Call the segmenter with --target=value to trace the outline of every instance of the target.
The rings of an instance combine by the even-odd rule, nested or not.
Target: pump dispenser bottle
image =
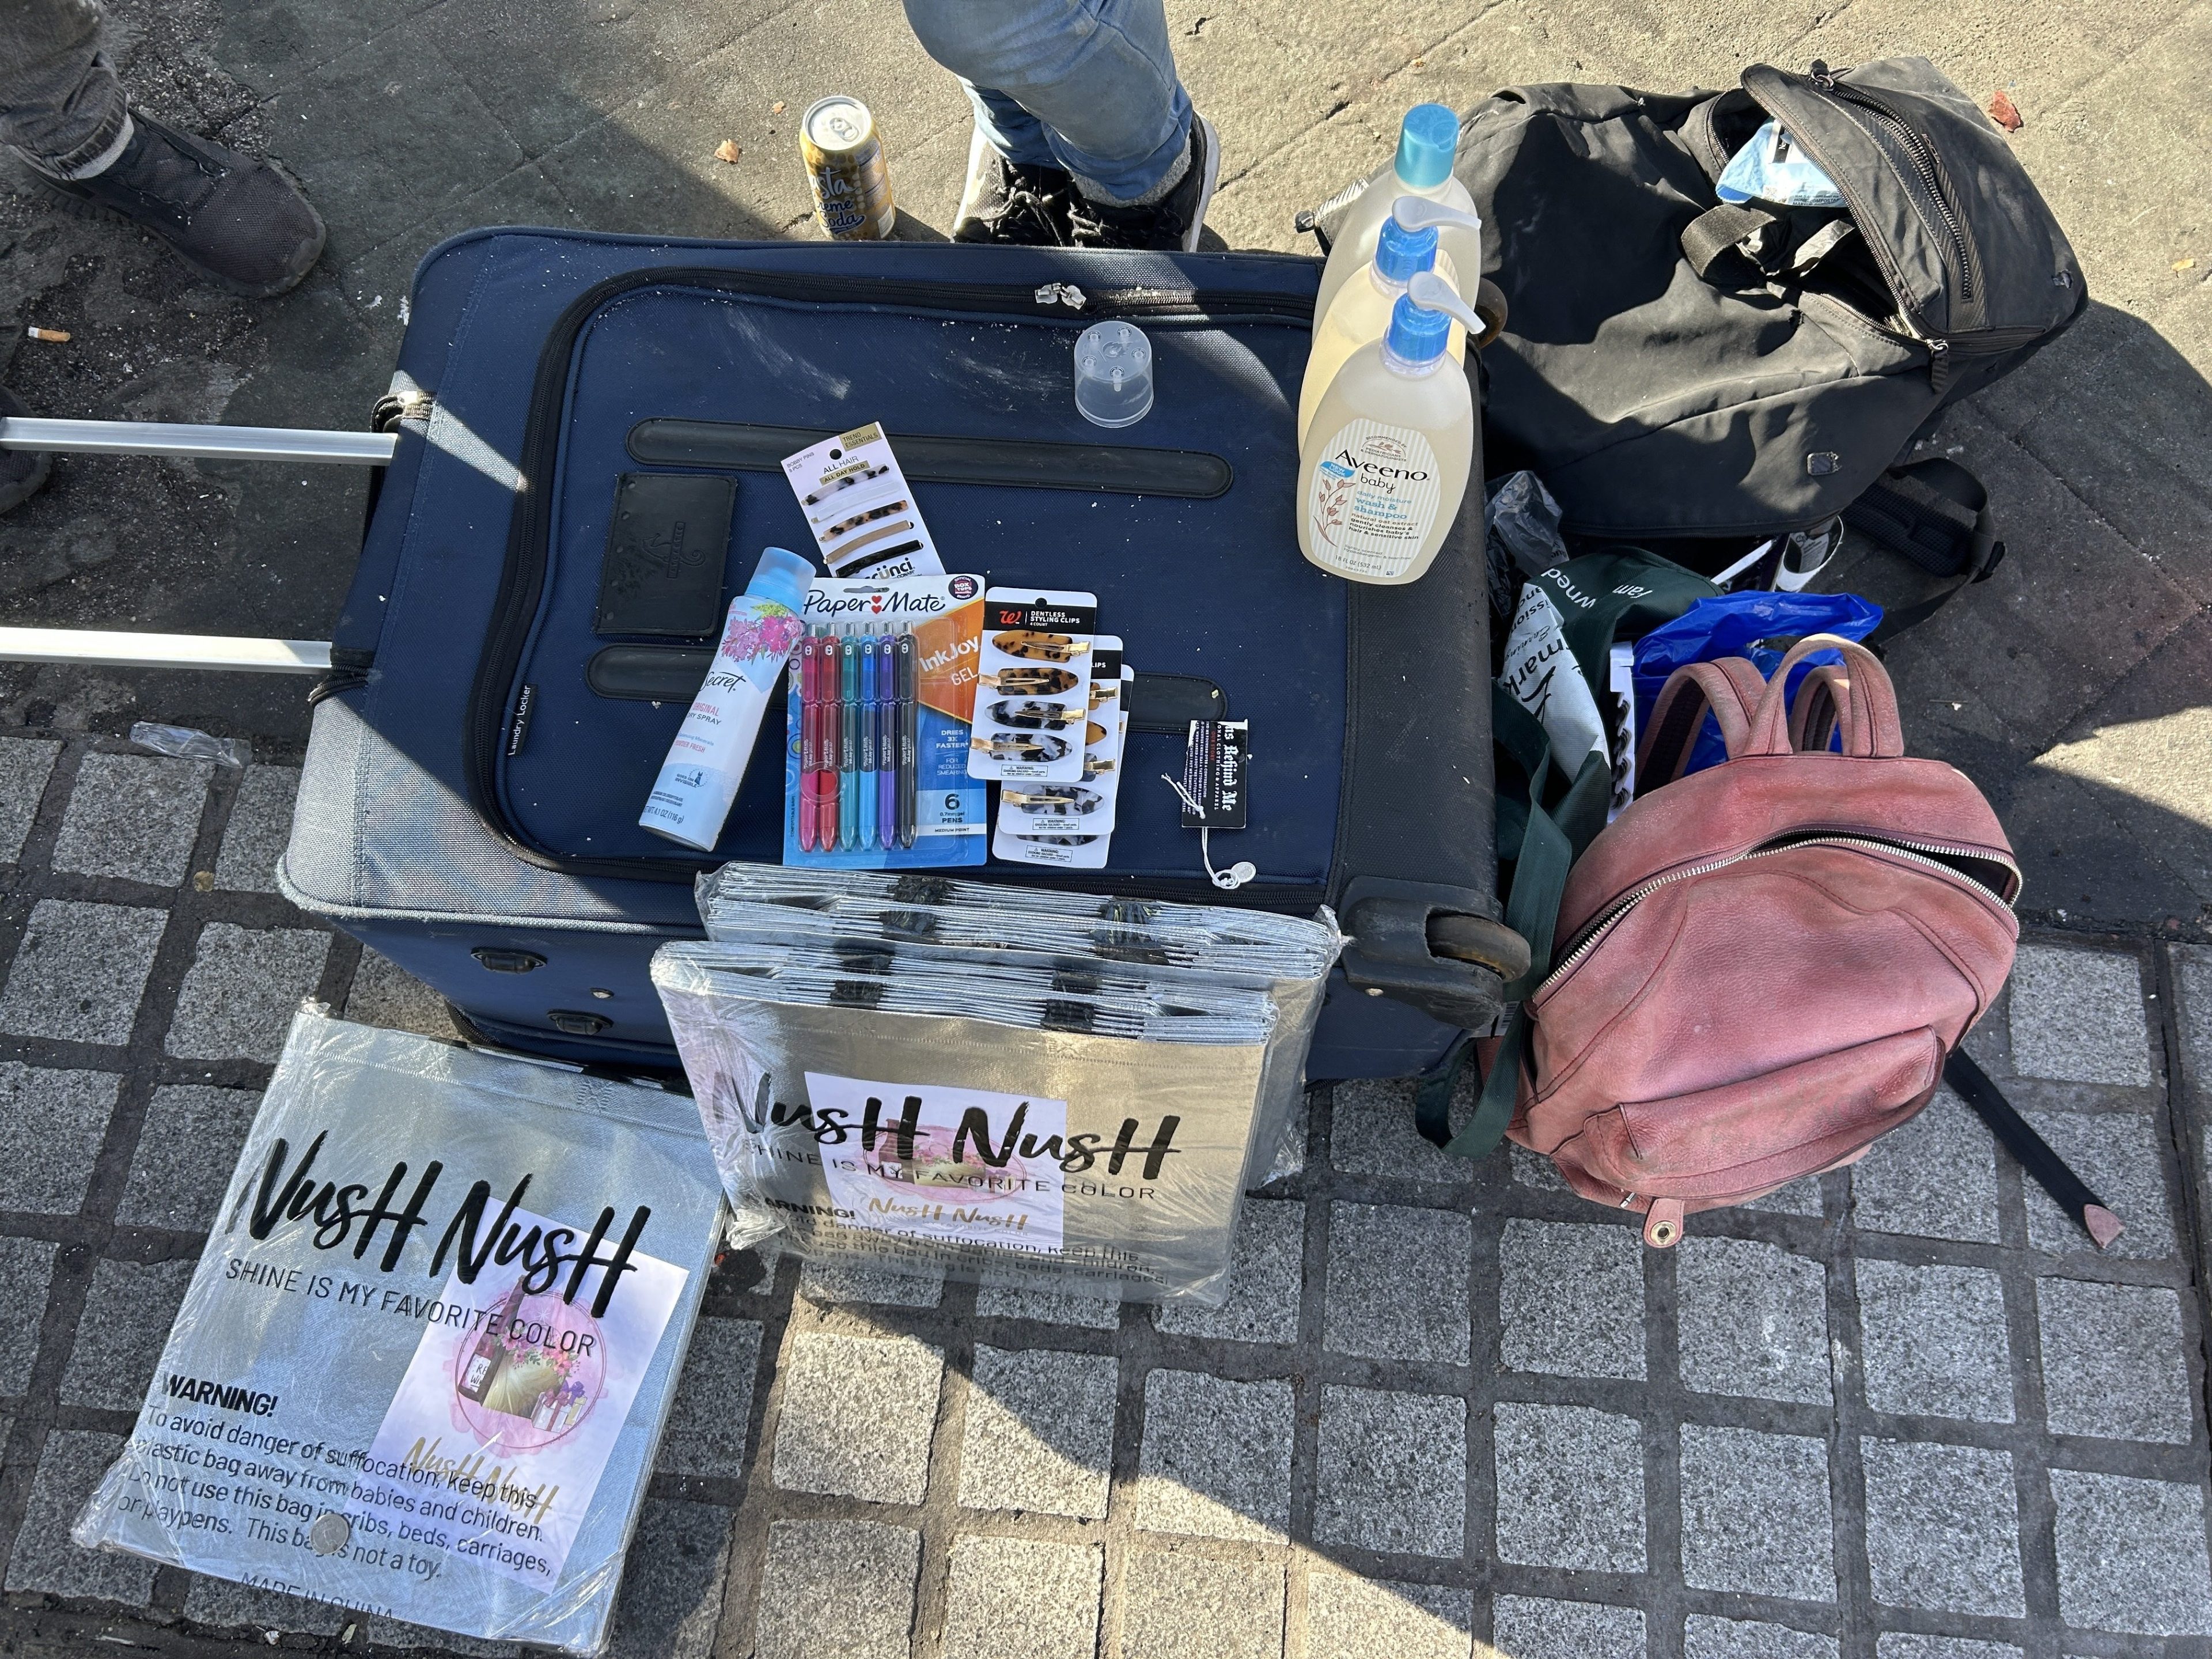
[[[1425,198],[1472,214],[1475,206],[1466,188],[1451,174],[1461,130],[1457,114],[1445,105],[1425,104],[1411,108],[1403,118],[1395,162],[1369,180],[1338,225],[1320,286],[1315,316],[1322,317],[1340,289],[1363,273],[1374,256],[1381,228],[1397,198],[1407,194]],[[1456,230],[1445,233],[1442,243],[1458,275],[1470,286],[1480,275],[1480,246]]]
[[[1426,198],[1401,196],[1381,227],[1374,258],[1363,279],[1346,283],[1316,320],[1301,392],[1297,433],[1303,444],[1316,409],[1340,368],[1358,348],[1382,338],[1388,330],[1395,302],[1413,275],[1432,269],[1465,298],[1473,283],[1461,281],[1451,257],[1439,251],[1439,228],[1449,227],[1475,238],[1479,258],[1480,221],[1476,216]],[[1464,329],[1455,322],[1450,325],[1447,349],[1455,362],[1463,362],[1468,338]]]
[[[1466,374],[1448,355],[1447,342],[1453,321],[1480,333],[1480,319],[1435,272],[1420,272],[1395,301],[1388,335],[1353,353],[1322,398],[1301,453],[1297,487],[1300,550],[1310,562],[1335,575],[1383,586],[1413,582],[1425,574],[1456,519],[1471,471],[1476,416]]]

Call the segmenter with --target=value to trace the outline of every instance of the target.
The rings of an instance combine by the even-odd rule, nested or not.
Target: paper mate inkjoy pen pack
[[[783,862],[788,865],[851,869],[901,869],[981,864],[986,858],[988,790],[968,767],[984,605],[980,576],[954,574],[817,580],[807,592],[802,617],[805,629],[792,655],[788,684]]]

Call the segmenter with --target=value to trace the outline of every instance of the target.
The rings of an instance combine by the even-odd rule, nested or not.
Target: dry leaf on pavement
[[[725,163],[734,164],[739,161],[742,152],[740,147],[732,140],[725,139],[717,148],[714,153],[717,158]]]
[[[2016,132],[2023,126],[2023,119],[2008,93],[2002,88],[1993,94],[1989,104],[1989,113],[1996,123],[2008,132]]]

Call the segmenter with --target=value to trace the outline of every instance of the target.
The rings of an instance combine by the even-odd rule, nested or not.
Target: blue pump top
[[[808,587],[816,573],[811,561],[784,548],[766,545],[744,591],[749,597],[768,599],[782,605],[794,612],[803,613]]]
[[[1407,231],[1393,217],[1386,218],[1379,234],[1374,264],[1377,274],[1388,280],[1402,283],[1416,273],[1434,268],[1438,244],[1438,232],[1432,227]]]
[[[1395,301],[1385,343],[1389,354],[1407,363],[1418,365],[1432,362],[1446,351],[1453,319],[1443,311],[1426,309],[1405,295]]]
[[[1460,122],[1456,112],[1445,104],[1426,103],[1412,107],[1403,118],[1395,164],[1395,174],[1405,185],[1424,191],[1442,183],[1451,172],[1460,134]]]

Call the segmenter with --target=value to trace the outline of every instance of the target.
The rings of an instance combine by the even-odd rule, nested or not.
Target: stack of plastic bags
[[[1341,940],[1332,921],[877,873],[732,865],[700,881],[700,907],[709,939],[663,947],[653,974],[698,1098],[741,1243],[770,1238],[809,1257],[1137,1299],[1220,1297],[1241,1193],[1265,1171],[1293,1115],[1314,1019]]]

